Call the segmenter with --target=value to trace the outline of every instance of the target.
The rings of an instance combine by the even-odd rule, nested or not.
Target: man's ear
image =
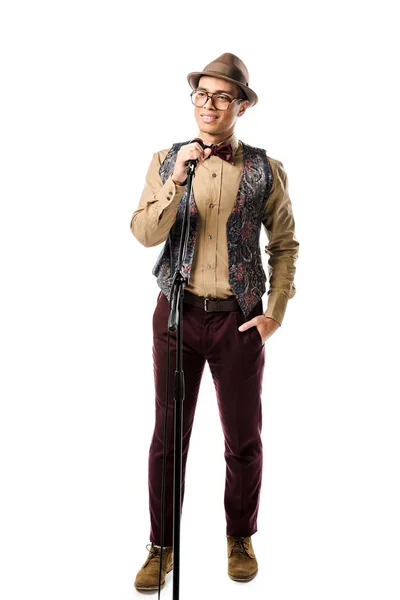
[[[249,106],[249,102],[250,101],[246,100],[241,103],[239,112],[238,113],[238,117],[242,116],[245,112]]]

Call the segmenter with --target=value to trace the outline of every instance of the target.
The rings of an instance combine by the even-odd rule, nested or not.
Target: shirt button
[[[212,203],[208,206],[211,208],[214,208],[215,205]]]
[[[217,174],[216,173],[212,173],[212,177],[215,177],[213,178],[217,177]]]
[[[210,240],[211,238],[212,240],[212,235],[211,234],[208,236]]]
[[[209,270],[211,268],[211,264],[208,264],[207,267]]]

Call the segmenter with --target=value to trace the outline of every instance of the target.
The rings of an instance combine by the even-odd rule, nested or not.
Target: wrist
[[[171,178],[174,184],[181,186],[185,185],[186,181],[186,179],[182,182],[178,179],[180,178],[175,177],[173,173],[171,177]]]
[[[282,326],[281,325],[281,324],[278,320],[271,316],[268,316],[264,314],[263,316],[267,319],[274,321],[276,325]]]

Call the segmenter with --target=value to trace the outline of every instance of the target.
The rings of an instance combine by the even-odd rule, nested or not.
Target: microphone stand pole
[[[185,387],[183,367],[183,301],[184,291],[187,281],[183,274],[183,258],[186,254],[188,240],[190,219],[190,199],[192,191],[192,181],[195,174],[195,163],[190,161],[187,168],[187,191],[185,213],[181,234],[177,269],[173,277],[170,295],[170,310],[168,322],[168,328],[171,333],[177,330],[176,343],[176,367],[174,385],[175,417],[174,421],[175,425],[174,483],[173,504],[173,600],[179,600],[180,554],[180,528],[182,497],[182,430],[183,426],[182,417]]]

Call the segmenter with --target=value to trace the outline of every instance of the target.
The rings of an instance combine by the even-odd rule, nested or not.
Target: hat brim
[[[252,89],[236,80],[223,75],[219,72],[210,70],[205,72],[192,72],[188,74],[187,79],[192,89],[197,88],[199,80],[201,76],[210,76],[218,78],[236,84],[243,92],[250,104],[250,106],[254,106],[258,100],[258,96]]]

